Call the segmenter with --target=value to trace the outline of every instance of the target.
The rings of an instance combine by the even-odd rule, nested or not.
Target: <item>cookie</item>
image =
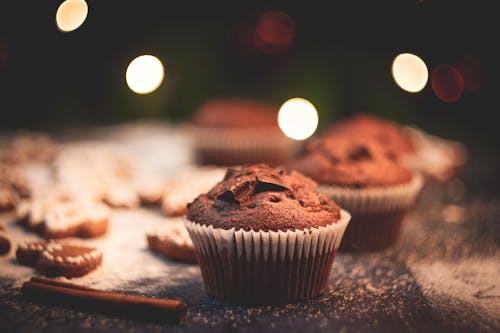
[[[50,243],[43,241],[33,241],[29,242],[23,242],[19,244],[16,250],[16,258],[19,264],[32,267],[35,267],[42,253],[46,247]]]
[[[15,208],[15,207],[17,200],[17,196],[11,186],[8,186],[0,184],[0,212],[5,211],[9,211]]]
[[[96,269],[102,263],[102,252],[95,248],[58,243],[53,241],[49,242],[38,242],[34,242],[24,243],[20,244],[16,252],[16,257],[19,263],[28,266],[34,267],[38,273],[51,277],[63,276],[67,278],[80,277]]]
[[[211,188],[218,182],[222,180],[226,170],[222,168],[202,167],[186,171],[176,177],[176,179],[168,183],[162,202],[162,209],[165,214],[172,217],[185,215],[187,210],[187,204],[194,200],[199,194],[207,192]]]
[[[3,159],[10,164],[21,164],[31,162],[43,162],[47,163],[53,161],[58,154],[59,146],[52,138],[45,134],[32,132],[19,132],[7,146]]]
[[[60,238],[71,237],[90,238],[100,236],[106,233],[108,226],[110,212],[108,207],[104,204],[87,198],[72,199],[68,198],[49,196],[32,199],[34,200],[22,200],[16,208],[16,218],[17,222],[28,230],[33,231],[38,233],[46,238]]]
[[[137,208],[140,204],[140,200],[139,196],[135,190],[131,187],[125,186],[118,186],[107,189],[103,194],[101,198],[104,203],[111,207],[116,208]]]
[[[162,202],[163,197],[167,187],[166,182],[159,180],[153,181],[145,181],[137,185],[137,192],[139,196],[141,203],[146,206],[160,206]]]
[[[110,213],[108,207],[100,202],[85,201],[73,201],[63,204],[58,205],[46,212],[44,219],[44,227],[43,234],[45,238],[63,238],[70,237],[91,238],[103,235],[107,232],[109,217]]]
[[[0,225],[0,256],[3,255],[5,255],[9,253],[11,248],[11,242],[6,232],[6,231],[2,225]]]
[[[123,186],[131,183],[134,176],[134,169],[132,159],[121,146],[116,145],[104,142],[84,142],[68,144],[64,146],[54,163],[55,167],[55,176],[57,181],[68,186],[75,191],[99,194],[105,193],[108,189],[112,189],[117,186]]]
[[[64,203],[68,202],[73,199],[66,190],[59,186],[54,186],[40,193],[35,192],[30,199],[24,199],[19,202],[16,207],[16,222],[28,230],[38,232],[43,232],[45,215],[49,210],[58,205]]]
[[[6,187],[11,189],[15,193],[22,197],[28,197],[31,193],[32,189],[26,176],[22,168],[16,165],[11,164],[0,161],[0,187]]]
[[[166,222],[160,226],[157,230],[152,231],[147,234],[147,240],[148,246],[151,250],[168,258],[178,261],[188,263],[197,263],[196,259],[194,247],[189,235],[184,225],[184,219],[177,219],[177,220]]]

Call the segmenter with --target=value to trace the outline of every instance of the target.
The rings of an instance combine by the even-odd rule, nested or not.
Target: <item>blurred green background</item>
[[[236,96],[257,98],[279,105],[290,97],[302,97],[311,101],[319,110],[320,128],[342,117],[361,111],[370,112],[404,123],[415,124],[432,133],[480,147],[494,147],[494,142],[500,142],[494,119],[495,107],[491,99],[494,79],[490,73],[494,62],[492,38],[496,34],[494,12],[480,1],[461,4],[450,1],[359,1],[337,2],[244,1],[222,2],[106,1],[88,0],[89,12],[85,23],[75,31],[62,34],[55,26],[55,13],[61,1],[44,1],[28,2],[11,0],[0,3],[0,129],[59,129],[64,127],[114,123],[147,118],[177,122],[188,121],[195,108],[209,98]],[[453,103],[445,103],[434,93],[430,81],[420,93],[412,94],[401,90],[392,79],[390,68],[394,57],[401,52],[415,53],[425,61],[430,71],[439,64],[453,64],[462,57],[471,56],[478,60],[482,75],[480,89],[474,92],[464,91],[459,100]],[[165,65],[165,80],[158,90],[148,95],[136,95],[127,86],[124,73],[130,61],[142,54],[156,55]],[[271,49],[259,48],[251,40],[262,14],[276,11],[285,14],[293,22],[292,39],[289,44]]]

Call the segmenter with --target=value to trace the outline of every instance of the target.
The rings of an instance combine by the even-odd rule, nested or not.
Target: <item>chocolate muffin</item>
[[[207,193],[199,195],[188,207],[186,227],[194,244],[207,291],[211,296],[233,303],[275,303],[294,302],[320,295],[325,289],[339,243],[350,218],[349,213],[341,209],[327,196],[316,191],[317,183],[295,171],[289,172],[281,168],[273,168],[263,164],[258,164],[228,170],[224,178]]]
[[[352,214],[352,219],[344,235],[340,248],[344,250],[380,250],[394,245],[399,236],[402,223],[405,215],[413,205],[422,186],[422,177],[417,173],[411,171],[387,154],[385,147],[367,137],[356,138],[352,136],[340,135],[331,135],[309,144],[304,154],[290,164],[290,169],[295,169],[317,181],[320,185],[319,190],[327,194]]]
[[[411,138],[401,125],[391,120],[382,118],[377,116],[366,113],[360,113],[344,119],[335,123],[328,127],[324,133],[324,137],[342,135],[359,137],[362,136],[374,141],[382,147],[390,158],[404,160],[405,156],[414,155],[416,151],[415,145]]]
[[[204,165],[230,166],[253,163],[281,164],[288,160],[295,151],[297,146],[296,142],[286,137],[279,128],[277,120],[278,107],[256,100],[245,98],[220,98],[208,100],[194,112],[192,123],[189,127],[189,131],[195,154],[198,163]]]

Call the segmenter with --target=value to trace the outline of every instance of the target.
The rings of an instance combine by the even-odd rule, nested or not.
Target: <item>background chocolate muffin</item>
[[[376,142],[387,151],[388,154],[393,154],[395,158],[404,155],[411,155],[415,154],[416,148],[414,143],[411,138],[401,125],[394,121],[366,113],[359,113],[334,123],[328,127],[324,133],[324,137],[343,135],[349,137],[358,137],[362,136],[370,139]]]
[[[390,159],[396,159],[410,169],[422,173],[428,181],[446,182],[459,174],[467,160],[467,150],[465,146],[457,141],[442,138],[431,134],[413,125],[403,125],[388,119],[366,113],[359,113],[353,116],[345,118],[330,125],[323,133],[323,137],[336,136],[342,136],[353,138],[365,137],[380,145]]]
[[[246,98],[220,98],[208,100],[195,111],[190,128],[190,134],[195,152],[195,156],[199,164],[207,164],[228,166],[262,162],[276,165],[286,162],[294,152],[296,147],[296,143],[284,135],[279,128],[277,121],[278,107],[264,102]]]
[[[223,300],[236,303],[273,303],[298,301],[321,294],[326,286],[337,248],[350,217],[348,213],[342,210],[326,195],[316,192],[316,183],[297,172],[288,172],[283,169],[260,164],[228,170],[225,178],[208,192],[199,196],[189,205],[186,225],[194,244],[207,291],[210,295]]]
[[[355,138],[351,136],[338,135],[324,138],[309,144],[304,154],[289,165],[291,169],[295,169],[316,180],[320,185],[319,190],[324,192],[352,214],[352,220],[347,229],[341,244],[341,249],[362,250],[377,250],[386,248],[393,245],[397,241],[404,216],[413,205],[422,186],[422,177],[417,173],[410,171],[391,156],[388,156],[385,147],[381,147],[379,143],[367,137]]]

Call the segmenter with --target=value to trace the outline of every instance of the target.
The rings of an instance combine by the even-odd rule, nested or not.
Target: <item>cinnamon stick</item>
[[[185,317],[187,310],[186,304],[179,300],[174,300],[151,298],[127,295],[119,293],[103,291],[58,281],[36,278],[24,283],[21,289],[22,294],[27,298],[41,302],[65,306],[119,316],[124,318],[173,324],[179,324]]]

